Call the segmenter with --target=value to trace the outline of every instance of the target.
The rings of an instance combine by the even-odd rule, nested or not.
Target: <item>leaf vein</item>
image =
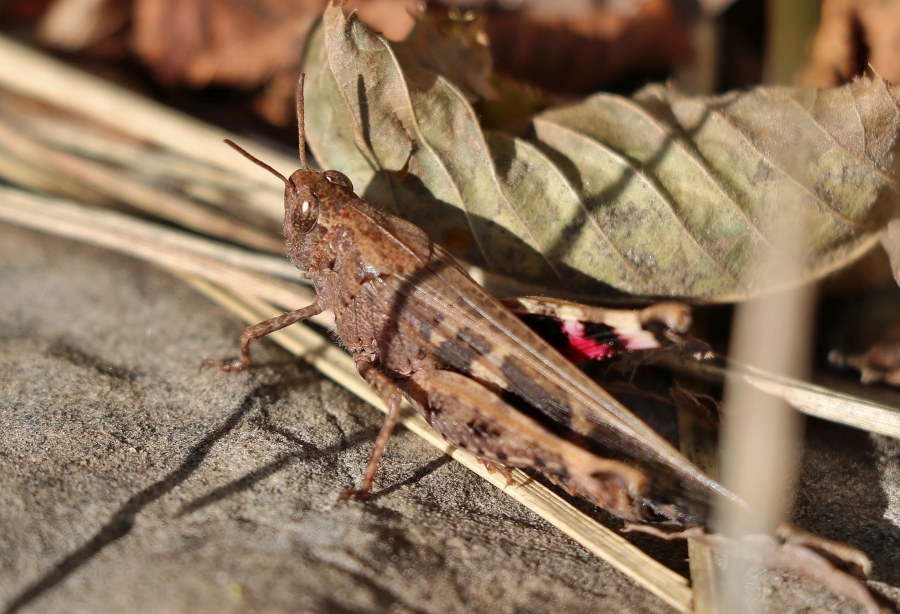
[[[726,203],[744,220],[749,228],[762,240],[772,246],[771,242],[743,208],[737,198],[726,189],[719,178],[706,161],[699,159],[703,156],[694,148],[689,149],[683,140],[672,134],[662,122],[634,101],[630,99],[622,99],[630,103],[631,108],[658,130],[662,134],[671,141],[676,148],[692,163],[723,198]]]
[[[497,191],[503,202],[522,228],[550,269],[562,282],[564,278],[550,259],[544,252],[542,247],[530,228],[510,201],[501,186],[502,184],[490,153],[490,149],[485,138],[477,116],[468,102],[458,89],[454,86],[441,74],[425,70],[430,74],[434,76],[436,80],[441,83],[457,98],[459,103],[469,116],[470,121],[476,127],[475,131],[482,147],[484,155],[487,159],[487,167]]]
[[[824,125],[817,120],[810,110],[793,97],[787,97],[786,100],[800,111],[800,113],[808,119],[808,123],[821,131],[824,136],[836,146],[857,162],[861,166],[871,172],[876,174],[888,183],[893,183],[894,181],[892,177],[873,162],[864,156],[859,155],[851,149],[839,141]],[[818,98],[820,91],[817,88],[814,95]]]
[[[618,246],[614,244],[611,238],[602,228],[591,213],[576,190],[558,167],[538,148],[532,144],[522,141],[523,144],[533,150],[535,154],[546,160],[548,166],[558,177],[572,194],[575,201],[584,213],[586,219],[590,225],[609,246],[612,251],[619,259],[628,271],[632,273],[644,290],[652,289],[654,285],[649,277],[641,272],[631,263]],[[542,121],[536,118],[535,121]]]
[[[490,257],[475,229],[470,212],[460,189],[444,161],[426,138],[418,120],[413,102],[408,91],[410,91],[405,72],[389,43],[382,36],[374,36],[386,51],[403,85],[402,90],[404,99],[408,105],[412,124],[415,134],[419,137],[419,141],[430,154],[437,166],[446,177],[458,199],[458,203],[464,214],[472,236],[488,267],[493,268]]]
[[[673,203],[672,199],[653,178],[637,167],[626,157],[595,138],[552,120],[536,120],[551,123],[558,128],[573,135],[577,138],[584,141],[590,146],[598,149],[609,158],[613,160],[626,170],[631,172],[642,183],[655,194],[678,224],[683,232],[697,248],[703,256],[736,285],[742,288],[746,289],[743,283],[701,243],[686,224],[683,218],[678,212]],[[593,218],[588,211],[588,218]],[[621,250],[616,250],[621,254]]]

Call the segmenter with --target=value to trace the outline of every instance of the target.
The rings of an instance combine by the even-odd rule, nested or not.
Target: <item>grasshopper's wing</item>
[[[666,440],[568,361],[465,273],[452,258],[437,245],[426,269],[406,278],[395,278],[393,290],[403,304],[401,325],[415,328],[418,335],[426,338],[441,362],[490,386],[510,392],[536,411],[554,428],[596,444],[618,458],[629,460],[650,473],[655,473],[673,488],[682,490],[687,498],[707,501],[716,493],[732,500],[737,498],[697,468]]]

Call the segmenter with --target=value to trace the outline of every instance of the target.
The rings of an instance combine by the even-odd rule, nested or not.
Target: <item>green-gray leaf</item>
[[[891,181],[888,170],[898,127],[898,89],[875,77],[826,91],[766,87],[714,98],[688,98],[662,86],[649,87],[630,98],[602,94],[535,116],[533,141],[482,130],[475,112],[458,87],[423,64],[406,44],[390,44],[332,5],[310,45],[306,105],[309,143],[320,164],[346,172],[367,199],[412,221],[464,259],[497,273],[557,294],[582,294],[608,288],[635,294],[720,299],[743,298],[763,289],[753,265],[763,251],[775,249],[773,235],[787,207],[803,213],[809,238],[801,281],[818,277],[841,266],[875,243],[886,211],[878,196]]]

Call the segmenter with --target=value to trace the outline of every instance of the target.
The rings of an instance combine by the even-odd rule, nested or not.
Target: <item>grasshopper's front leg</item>
[[[317,301],[310,305],[275,317],[256,324],[245,329],[241,336],[240,355],[239,360],[229,361],[214,359],[206,359],[201,363],[201,367],[212,366],[219,367],[222,371],[240,372],[251,364],[250,351],[250,343],[293,324],[319,314],[325,309]]]
[[[537,421],[508,404],[489,388],[459,373],[445,370],[424,370],[414,374],[405,384],[407,396],[435,429],[450,443],[468,451],[489,464],[537,470],[572,493],[627,518],[636,517],[636,502],[647,489],[647,479],[642,472],[624,463],[600,457],[561,437]]]

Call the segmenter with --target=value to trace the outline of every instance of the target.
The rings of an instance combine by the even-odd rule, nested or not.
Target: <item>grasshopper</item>
[[[371,489],[379,462],[399,418],[401,400],[404,396],[449,443],[473,453],[490,468],[507,472],[512,467],[535,470],[570,492],[630,522],[677,528],[706,527],[710,502],[717,498],[739,502],[738,498],[690,463],[682,454],[523,323],[512,310],[474,281],[445,249],[433,243],[419,227],[383,211],[356,195],[350,180],[340,171],[310,169],[306,157],[302,75],[296,87],[300,167],[288,178],[228,140],[228,145],[284,182],[284,232],[288,257],[313,283],[317,296],[312,304],[251,326],[242,334],[239,360],[204,362],[235,373],[250,365],[250,342],[326,310],[334,312],[337,336],[354,358],[358,371],[389,408],[360,486],[344,495],[364,498]],[[520,309],[546,315],[559,307],[532,299],[515,302]]]

